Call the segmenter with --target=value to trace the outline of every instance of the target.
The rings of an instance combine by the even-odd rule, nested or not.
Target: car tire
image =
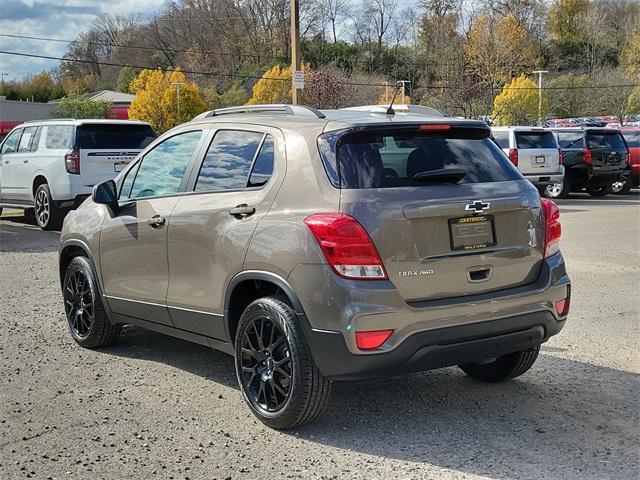
[[[544,197],[551,199],[565,198],[569,195],[563,195],[566,191],[563,183],[558,183],[556,184],[550,184],[545,186],[542,190]]]
[[[593,197],[594,197],[598,198],[603,197],[611,193],[611,185],[600,185],[596,186],[588,186],[586,189],[589,194]]]
[[[613,194],[621,195],[625,195],[630,193],[631,187],[631,183],[628,179],[623,182],[614,182],[611,187],[611,190]]]
[[[35,193],[34,200],[35,219],[38,226],[43,230],[55,230],[61,227],[64,216],[63,210],[55,206],[47,183],[45,183],[38,186]]]
[[[292,308],[281,297],[264,297],[254,301],[245,309],[240,319],[235,339],[235,361],[236,373],[241,392],[252,413],[267,426],[277,429],[288,429],[298,427],[315,420],[321,413],[327,402],[331,387],[331,382],[323,377],[313,360],[305,339],[298,317]]]
[[[528,371],[536,361],[540,350],[540,345],[530,349],[501,356],[489,363],[472,363],[459,366],[468,376],[481,381],[494,383],[518,377]]]
[[[71,261],[66,269],[63,284],[64,307],[70,332],[73,338],[80,346],[90,349],[105,347],[115,342],[120,334],[121,324],[112,324],[108,317],[104,308],[99,290],[95,269],[89,259],[83,256],[78,256]]]

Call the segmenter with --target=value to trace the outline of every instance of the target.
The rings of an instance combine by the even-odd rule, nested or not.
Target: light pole
[[[178,124],[180,121],[180,117],[181,119],[180,112],[180,86],[184,84],[183,82],[176,82],[172,83],[176,88],[177,108],[177,118]]]
[[[542,125],[542,119],[541,115],[542,107],[542,75],[550,72],[548,71],[539,70],[531,72],[538,75],[538,120],[537,125],[540,126]]]

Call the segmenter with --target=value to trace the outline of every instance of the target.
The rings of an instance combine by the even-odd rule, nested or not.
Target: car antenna
[[[397,82],[394,91],[393,96],[389,105],[386,112],[387,115],[395,115],[395,110],[393,109],[393,105],[401,85],[401,82]]]

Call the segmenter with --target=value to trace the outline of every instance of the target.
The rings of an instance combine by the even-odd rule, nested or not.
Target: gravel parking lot
[[[130,326],[116,346],[100,351],[87,351],[76,346],[68,333],[62,307],[57,266],[58,233],[41,231],[22,216],[2,217],[0,229],[0,479],[29,478],[213,478],[225,479],[318,478],[326,479],[363,478],[493,478],[631,479],[639,477],[640,403],[639,305],[640,269],[640,197],[636,191],[631,195],[595,199],[579,194],[560,202],[564,235],[561,243],[573,282],[572,312],[564,331],[542,347],[542,355],[531,371],[517,380],[497,385],[480,384],[452,368],[377,381],[337,384],[327,410],[317,423],[293,432],[274,432],[256,421],[245,406],[235,382],[231,358],[202,347]]]

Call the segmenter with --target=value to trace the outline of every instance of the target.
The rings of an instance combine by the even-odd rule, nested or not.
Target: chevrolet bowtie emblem
[[[465,211],[468,211],[476,213],[480,213],[490,209],[490,202],[484,202],[480,200],[481,201],[476,201],[468,203],[465,207]]]

